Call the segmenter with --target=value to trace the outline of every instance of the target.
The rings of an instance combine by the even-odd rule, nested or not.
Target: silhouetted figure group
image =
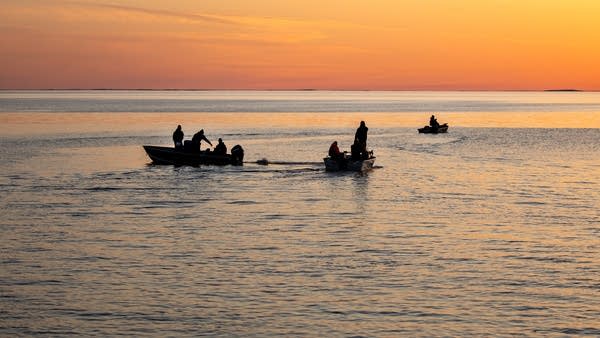
[[[184,135],[180,124],[173,133],[173,139],[176,149],[191,153],[196,153],[210,155],[227,156],[227,147],[221,138],[218,139],[218,143],[211,152],[210,147],[203,151],[201,143],[203,140],[211,146],[213,146],[210,140],[205,135],[203,129],[194,134],[191,140],[187,140],[183,141]],[[241,165],[243,163],[244,151],[240,145],[236,145],[231,150],[231,156],[233,164]]]
[[[354,161],[364,160],[369,158],[370,154],[367,150],[367,142],[368,128],[363,120],[360,125],[357,129],[355,135],[353,144],[351,146],[350,159]],[[346,159],[345,154],[340,151],[336,140],[330,146],[328,154],[330,157],[339,161],[345,161]]]
[[[356,130],[354,137],[354,141],[351,147],[349,156],[344,152],[340,151],[337,140],[331,144],[328,153],[329,157],[337,161],[342,168],[348,165],[349,161],[362,161],[374,158],[372,153],[367,150],[368,127],[366,125],[365,121],[361,121],[359,126]],[[172,135],[175,149],[180,149],[186,152],[208,154],[222,156],[227,156],[227,147],[221,138],[218,139],[218,143],[212,152],[209,147],[203,152],[201,142],[204,141],[212,147],[212,143],[205,135],[203,129],[194,134],[191,140],[183,141],[184,135],[181,125],[178,125]],[[428,126],[419,129],[419,133],[423,132],[427,133],[434,132],[446,132],[448,127],[447,124],[440,125],[436,119],[435,115],[431,115]],[[231,149],[231,155],[241,164],[243,161],[243,149],[238,144]]]
[[[176,129],[173,133],[173,140],[175,148],[183,150],[187,152],[196,152],[211,153],[217,155],[227,155],[227,147],[221,138],[219,138],[217,146],[215,146],[214,151],[210,152],[210,147],[203,151],[201,144],[203,140],[211,146],[213,146],[211,142],[205,135],[203,129],[194,134],[191,140],[183,141],[184,135],[181,125],[178,125]]]

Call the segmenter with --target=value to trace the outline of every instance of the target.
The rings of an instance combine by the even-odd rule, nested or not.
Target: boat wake
[[[253,162],[243,162],[246,163],[253,163],[261,165],[313,165],[319,165],[322,163],[320,162],[315,162],[295,161],[269,161],[268,159],[264,158]]]
[[[249,169],[245,168],[243,171],[245,172],[252,173],[298,173],[313,172],[324,171],[324,169],[322,168],[301,168],[269,169]]]
[[[414,143],[409,143],[401,145],[397,145],[397,149],[399,150],[417,153],[437,154],[441,154],[440,148],[452,145],[454,145],[466,142],[469,138],[466,136],[461,136],[449,138],[444,137],[439,139],[437,135],[434,137],[432,137],[425,140],[422,139],[418,140],[414,140],[413,139]]]

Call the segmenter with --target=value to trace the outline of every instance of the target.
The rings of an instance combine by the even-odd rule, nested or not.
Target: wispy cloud
[[[160,17],[168,17],[193,21],[213,23],[233,25],[240,24],[236,21],[223,16],[207,14],[198,14],[192,13],[192,14],[166,10],[120,5],[116,4],[96,3],[70,1],[66,1],[65,3],[82,7],[110,9],[120,11],[143,14]]]
[[[12,29],[37,30],[46,36],[63,37],[70,39],[82,38],[142,41],[146,40],[191,41],[202,44],[213,44],[235,46],[258,45],[308,45],[321,44],[326,47],[339,46],[351,47],[352,31],[377,31],[383,27],[364,26],[350,22],[322,19],[273,16],[235,15],[197,11],[188,12],[143,6],[136,6],[100,1],[58,0],[52,3],[39,3],[35,6],[26,6],[15,3],[0,14],[0,18],[27,18],[14,21]],[[352,46],[356,49],[362,46]]]
[[[329,35],[328,29],[332,27],[339,28],[343,23],[292,18],[230,15],[209,13],[191,13],[151,8],[106,3],[75,1],[66,0],[63,3],[74,8],[89,10],[99,10],[94,14],[98,17],[100,11],[105,12],[101,15],[107,20],[113,20],[121,14],[121,19],[126,15],[128,20],[144,22],[149,18],[153,20],[160,20],[170,25],[177,23],[181,24],[176,35],[197,35],[198,28],[191,25],[204,24],[201,33],[207,35],[207,25],[211,26],[210,31],[214,34],[218,34],[218,39],[236,42],[245,41],[275,44],[301,43],[326,39]],[[70,17],[76,19],[77,15]],[[188,28],[182,25],[190,25]],[[206,36],[201,40],[207,40]]]

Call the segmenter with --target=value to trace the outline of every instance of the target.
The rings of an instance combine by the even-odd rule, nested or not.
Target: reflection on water
[[[0,112],[77,112],[100,113],[108,111],[113,112],[250,112],[254,113],[273,112],[334,112],[418,112],[425,113],[434,111],[447,113],[456,112],[597,112],[600,105],[600,92],[486,92],[394,91],[127,91],[114,90],[110,91],[0,91]]]
[[[273,137],[286,137],[290,135],[276,133],[272,135],[268,133],[271,129],[320,128],[327,126],[339,132],[339,128],[356,128],[356,121],[366,119],[364,113],[250,113],[59,113],[0,113],[0,135],[12,137],[61,134],[82,136],[97,135],[116,137],[151,135],[163,135],[166,130],[174,130],[177,124],[181,124],[185,133],[190,137],[196,132],[203,128],[221,136],[251,135],[258,133],[266,133]],[[600,105],[596,112],[532,112],[528,113],[508,112],[451,112],[436,115],[444,123],[449,122],[451,131],[456,127],[549,128],[600,128]],[[380,127],[421,127],[429,122],[426,113],[376,113],[368,113],[368,123]]]
[[[420,135],[390,114],[375,114],[368,120],[369,142],[381,167],[365,175],[326,173],[321,163],[331,140],[337,139],[343,149],[350,146],[358,118],[336,113],[324,121],[340,120],[340,125],[318,127],[316,116],[288,115],[290,121],[314,121],[289,127],[274,117],[267,128],[215,114],[205,121],[206,115],[165,116],[130,126],[132,114],[110,116],[124,131],[92,126],[86,115],[70,115],[74,129],[55,131],[44,122],[34,132],[1,138],[0,191],[1,210],[0,331],[3,335],[105,335],[342,336],[574,335],[599,335],[600,299],[597,295],[600,276],[598,237],[600,194],[599,129],[453,128],[448,135]],[[249,162],[264,157],[274,161],[293,161],[305,164],[262,166],[250,163],[242,167],[178,167],[149,165],[141,144],[169,144],[175,119],[190,136],[192,125],[204,126],[209,138],[225,137],[227,145],[243,144]],[[97,127],[98,134],[81,136]],[[25,114],[24,121],[39,116]],[[259,122],[263,116],[247,118]]]

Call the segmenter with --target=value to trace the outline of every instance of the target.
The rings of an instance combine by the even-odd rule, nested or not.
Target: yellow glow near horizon
[[[137,134],[145,134],[149,131],[170,130],[174,128],[174,121],[184,126],[184,131],[189,134],[193,128],[206,128],[206,130],[222,130],[236,126],[253,129],[270,128],[319,128],[325,126],[334,126],[348,129],[351,137],[357,125],[357,121],[366,120],[369,128],[409,128],[416,132],[416,128],[421,127],[428,123],[428,114],[423,112],[413,113],[367,113],[332,113],[258,113],[244,114],[241,119],[239,113],[112,113],[108,112],[98,113],[55,113],[35,112],[27,113],[0,113],[0,135],[13,137],[61,134],[69,133],[75,130],[81,134],[116,132],[127,132]],[[499,113],[489,112],[444,112],[435,114],[441,123],[449,122],[452,128],[600,128],[600,114],[592,114],[585,112],[503,112]]]
[[[280,89],[318,88],[323,89],[528,89],[573,88],[600,91],[600,68],[596,63],[600,58],[600,30],[597,23],[600,2],[593,0],[560,1],[474,0],[375,0],[368,2],[353,0],[342,1],[290,0],[284,2],[225,0],[211,2],[185,1],[56,1],[8,0],[3,2],[0,17],[0,88],[201,88]]]

